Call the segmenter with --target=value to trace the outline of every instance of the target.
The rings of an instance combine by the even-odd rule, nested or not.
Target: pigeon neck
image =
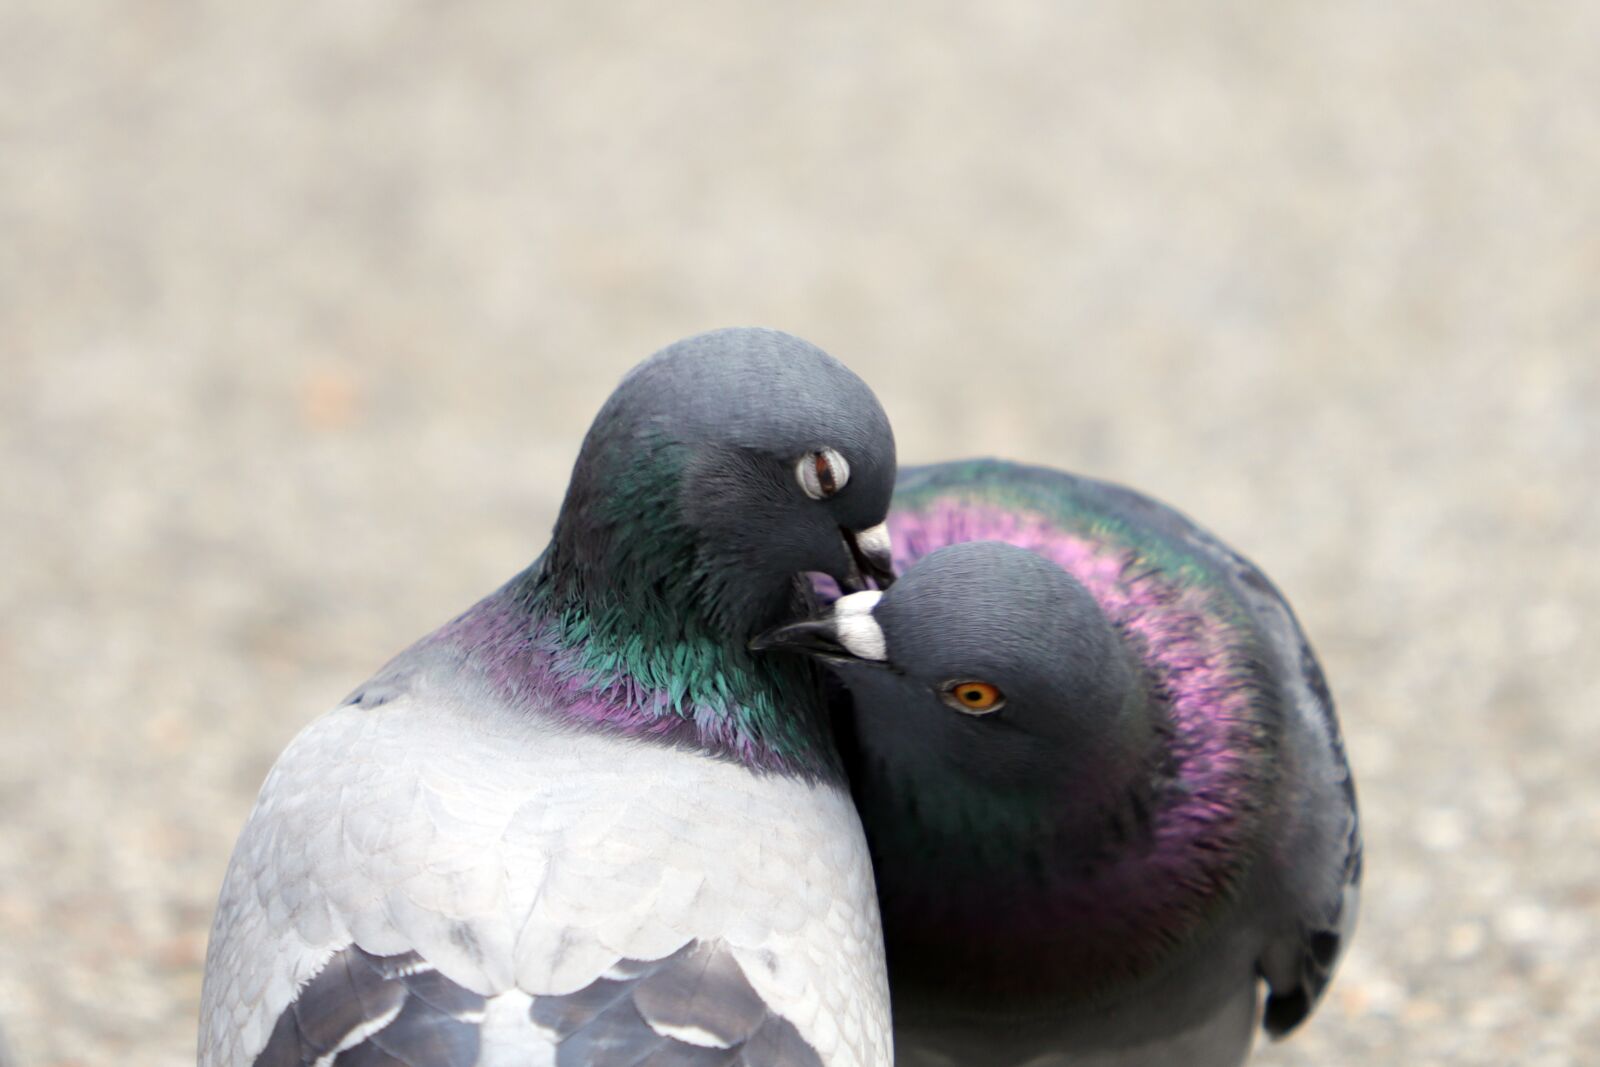
[[[617,617],[621,625],[656,638],[705,634],[743,646],[750,636],[780,621],[791,606],[798,582],[789,577],[741,572],[720,562],[685,515],[692,450],[658,429],[631,429],[624,421],[599,419],[580,453],[546,558],[547,584],[562,610],[575,606],[596,619]]]
[[[1116,713],[1102,730],[1031,739],[1024,753],[1009,753],[1003,759],[979,746],[929,734],[925,707],[872,703],[857,693],[855,727],[861,773],[851,776],[870,828],[884,852],[898,852],[922,866],[932,854],[944,855],[955,871],[952,888],[969,878],[975,886],[1030,883],[1034,862],[1048,856],[1079,867],[1147,844],[1160,776],[1166,718],[1163,704],[1142,673],[1131,674]],[[886,865],[913,880],[921,876],[897,864]]]
[[[1053,1010],[1051,1004],[1136,980],[1195,937],[1206,921],[1216,884],[1185,878],[1184,860],[1159,839],[1159,821],[1173,802],[1165,742],[1171,728],[1162,697],[1142,678],[1127,697],[1124,747],[1102,747],[1059,759],[1060,773],[1036,790],[988,782],[923,765],[908,774],[906,760],[880,760],[865,746],[854,757],[851,778],[877,872],[892,978],[923,1000],[950,996],[952,1009],[968,1007],[974,987],[991,993],[1010,1010]]]
[[[543,694],[572,719],[701,750],[760,768],[810,776],[838,777],[839,772],[815,668],[794,657],[754,657],[745,648],[750,636],[800,608],[798,580],[761,594],[760,583],[709,565],[694,532],[682,522],[678,499],[683,453],[672,446],[638,449],[639,459],[602,477],[581,457],[549,550],[515,585],[510,599],[532,622],[533,639],[545,656]]]

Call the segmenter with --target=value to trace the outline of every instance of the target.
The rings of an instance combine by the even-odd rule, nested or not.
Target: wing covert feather
[[[839,789],[765,775],[683,751],[570,730],[528,715],[490,714],[421,685],[392,693],[380,707],[343,706],[311,724],[286,750],[269,776],[230,865],[211,940],[202,1010],[202,1064],[247,1064],[279,1037],[286,1008],[317,986],[340,958],[347,972],[368,959],[416,959],[421,970],[400,980],[404,994],[389,1033],[460,1030],[462,998],[481,998],[476,1017],[508,1015],[495,1002],[506,996],[530,997],[529,1027],[548,1031],[536,1016],[554,999],[576,995],[616,968],[712,952],[704,966],[732,967],[772,1015],[747,1041],[809,1048],[827,1064],[887,1063],[887,993],[871,870],[853,807]],[[328,1039],[308,1013],[341,1011],[336,1004],[293,1012],[308,1050]],[[658,975],[644,997],[660,1013],[666,995],[695,997]],[[395,1010],[395,993],[373,994],[364,1026]]]

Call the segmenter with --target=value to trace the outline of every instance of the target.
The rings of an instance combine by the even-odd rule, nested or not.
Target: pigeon
[[[891,578],[884,525],[896,469],[893,434],[879,402],[858,376],[811,344],[777,331],[734,328],[673,343],[629,373],[600,411],[584,441],[549,545],[525,572],[401,654],[293,740],[270,771],[225,875],[208,949],[198,1038],[201,1067],[335,1064],[339,1067],[578,1066],[850,1067],[891,1062],[887,979],[869,855],[832,737],[821,672],[809,661],[752,656],[749,637],[806,607],[812,570],[857,591]]]
[[[1256,566],[1174,510],[1128,489],[1048,469],[987,460],[902,470],[889,525],[903,573],[889,589],[849,593],[816,615],[758,636],[754,648],[799,650],[826,663],[849,691],[853,784],[875,865],[885,930],[898,1064],[1066,1065],[1224,1067],[1246,1061],[1258,1023],[1274,1038],[1288,1034],[1313,1011],[1354,928],[1363,854],[1353,782],[1325,677],[1288,604]]]

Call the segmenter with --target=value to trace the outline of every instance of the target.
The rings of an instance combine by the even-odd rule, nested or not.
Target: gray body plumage
[[[871,872],[855,811],[838,785],[751,773],[726,760],[588,733],[496,703],[491,688],[457,657],[423,650],[386,668],[377,699],[343,705],[305,728],[274,766],[229,867],[209,949],[201,1025],[202,1066],[314,1062],[345,1047],[349,1061],[464,1066],[505,1062],[568,1064],[631,1063],[644,1052],[677,1050],[676,1063],[744,1063],[733,1053],[757,1037],[791,1051],[751,1063],[872,1065],[887,1061],[887,1027],[879,929]],[[425,964],[437,988],[374,993],[381,981],[354,982],[355,995],[329,998],[339,1018],[306,1028],[322,1046],[288,1033],[262,1058],[284,1015],[331,967],[375,966],[372,957],[397,959],[402,970]],[[706,965],[670,976],[657,1000],[677,998],[676,1010],[615,1012],[572,1041],[570,1016],[611,982],[623,988],[648,964],[682,953]],[[406,1002],[435,1010],[429,1032],[394,1033]],[[732,977],[720,985],[705,978],[719,969]],[[625,1050],[614,1059],[594,1052],[611,1046]]]

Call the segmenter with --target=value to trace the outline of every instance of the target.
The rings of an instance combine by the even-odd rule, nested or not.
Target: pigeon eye
[[[966,714],[981,715],[995,711],[1004,705],[1004,696],[995,685],[976,680],[965,680],[946,684],[942,693],[944,700],[957,710]]]
[[[796,476],[803,490],[811,499],[818,500],[830,497],[845,487],[849,480],[850,472],[849,464],[841,454],[829,447],[800,456],[796,466]]]

